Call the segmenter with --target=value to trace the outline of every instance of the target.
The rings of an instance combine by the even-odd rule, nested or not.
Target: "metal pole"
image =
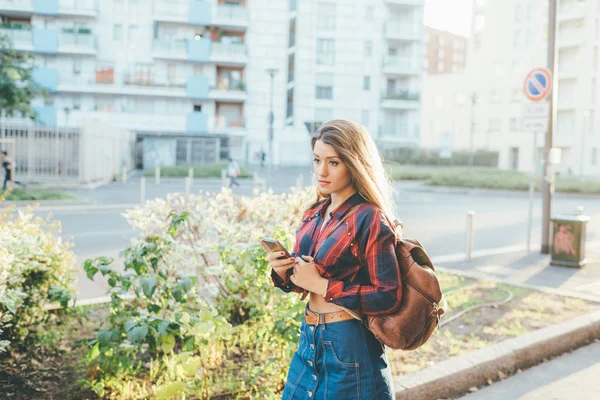
[[[470,139],[469,156],[468,167],[468,171],[471,172],[473,165],[474,138],[475,124],[474,112],[476,100],[476,94],[472,92],[471,99],[472,104],[471,111],[471,122]]]
[[[580,163],[580,170],[579,172],[580,178],[583,178],[584,172],[585,146],[585,137],[587,133],[587,128],[589,115],[589,111],[584,111],[583,118],[582,136],[581,140]]]
[[[185,192],[186,194],[190,194],[191,190],[191,179],[190,177],[186,177],[185,180]]]
[[[269,132],[268,136],[269,146],[269,163],[268,167],[270,172],[271,172],[273,165],[274,154],[273,153],[274,127],[274,116],[273,107],[274,85],[274,77],[278,69],[271,68],[266,71],[270,74],[270,101],[269,124]]]
[[[473,227],[475,212],[471,210],[467,214],[467,224],[466,247],[466,260],[469,261],[472,259],[472,252],[474,244],[474,236]]]
[[[553,122],[556,106],[557,97],[552,92],[549,96],[549,116],[548,127],[545,138],[544,155],[545,160],[544,165],[543,200],[543,222],[542,237],[541,254],[550,254],[550,226],[552,195],[551,191],[552,187],[552,180],[550,176],[551,168],[549,161],[550,150],[553,145]],[[552,75],[552,79],[556,81],[556,67],[555,63],[556,59],[556,37],[555,33],[556,25],[556,0],[549,0],[548,47],[548,68]]]
[[[146,178],[144,177],[142,177],[140,181],[140,203],[144,203],[145,201],[146,183]]]
[[[527,246],[527,252],[529,253],[531,250],[531,236],[533,221],[533,210],[535,187],[535,179],[538,162],[537,155],[537,139],[538,133],[534,131],[533,152],[533,157],[532,170],[530,178],[529,195],[529,212],[528,223]]]

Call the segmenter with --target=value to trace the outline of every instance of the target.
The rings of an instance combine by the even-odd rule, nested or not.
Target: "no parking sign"
[[[552,89],[552,73],[546,68],[536,68],[529,73],[526,78],[524,84],[524,91],[527,98],[532,101],[536,102],[546,100]]]

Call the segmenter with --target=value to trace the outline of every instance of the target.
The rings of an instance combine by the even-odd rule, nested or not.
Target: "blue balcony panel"
[[[211,24],[211,10],[210,6],[207,1],[199,0],[190,0],[189,5],[188,22],[195,25],[200,25],[207,26]]]
[[[34,107],[34,111],[36,112],[36,124],[44,126],[56,126],[57,115],[57,111],[55,105],[47,105],[43,106]]]
[[[188,39],[187,44],[187,57],[188,61],[203,62],[208,62],[210,58],[212,47],[212,41],[208,38],[201,38],[198,40],[192,39]]]
[[[56,68],[52,68],[38,67],[34,67],[32,73],[33,80],[36,84],[52,93],[56,92],[57,87],[59,82],[59,74]]]
[[[197,76],[191,76],[187,78],[186,93],[188,98],[198,100],[204,100],[208,99],[209,95],[209,83],[207,77],[203,76],[195,75]]]
[[[33,28],[33,43],[34,51],[39,53],[50,54],[56,54],[58,50],[58,31],[55,29],[47,29]]]
[[[201,112],[189,112],[186,117],[186,132],[191,133],[204,133],[208,132],[207,117],[205,113]]]
[[[58,13],[59,4],[59,0],[33,0],[33,6],[34,12],[38,14],[56,16]]]

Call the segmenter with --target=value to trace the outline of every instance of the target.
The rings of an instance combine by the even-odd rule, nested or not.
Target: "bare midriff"
[[[309,308],[313,311],[317,313],[329,313],[334,312],[343,311],[343,309],[335,304],[326,302],[324,297],[315,293],[310,293]]]

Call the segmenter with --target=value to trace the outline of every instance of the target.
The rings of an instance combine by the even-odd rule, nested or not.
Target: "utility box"
[[[566,215],[558,217],[552,219],[553,225],[553,231],[551,255],[551,264],[554,265],[572,267],[581,267],[585,265],[585,248],[587,224],[591,217],[583,215]]]

